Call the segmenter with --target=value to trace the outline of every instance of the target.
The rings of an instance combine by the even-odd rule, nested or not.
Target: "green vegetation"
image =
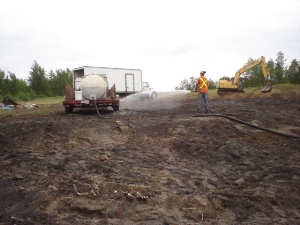
[[[259,87],[253,87],[245,88],[244,91],[245,93],[238,94],[239,97],[264,97],[268,98],[271,97],[290,98],[300,98],[300,85],[298,84],[280,84],[278,85],[272,85],[272,89],[271,92],[263,93],[261,93],[261,88],[262,90],[263,86]],[[238,95],[234,96],[237,97],[237,96]]]
[[[19,104],[24,105],[27,103],[36,104],[44,104],[48,105],[57,104],[62,104],[63,98],[63,96],[58,96],[56,97],[51,97],[41,98],[37,98],[33,100],[29,101],[18,102]]]
[[[64,94],[65,87],[67,84],[72,85],[72,73],[70,69],[64,69],[66,70],[59,69],[54,72],[52,70],[47,74],[45,70],[35,61],[34,61],[29,74],[30,75],[27,80],[19,79],[16,76],[16,75],[10,72],[6,73],[0,69],[0,98],[3,99],[7,96],[13,100],[17,102],[22,101],[30,101],[34,99],[48,97],[63,96]]]
[[[37,116],[49,115],[53,114],[62,113],[64,114],[64,108],[62,104],[63,98],[64,97],[47,97],[45,98],[40,98],[30,101],[16,102],[20,105],[15,108],[16,109],[10,110],[0,110],[0,115],[7,115],[15,117],[22,116],[39,115]],[[35,108],[24,108],[25,104],[26,106],[27,104],[32,105],[30,104],[35,104],[39,107]]]

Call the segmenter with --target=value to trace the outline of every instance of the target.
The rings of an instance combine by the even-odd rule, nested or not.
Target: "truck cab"
[[[140,100],[149,99],[155,99],[157,97],[157,93],[155,89],[151,88],[149,82],[145,81],[143,81],[142,84],[143,87],[143,91],[139,93],[138,92],[138,97]]]

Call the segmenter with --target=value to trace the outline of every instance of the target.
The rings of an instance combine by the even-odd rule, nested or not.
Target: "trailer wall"
[[[116,89],[116,93],[120,95],[120,96],[128,94],[132,94],[143,91],[142,78],[142,71],[138,69],[127,69],[119,68],[97,67],[85,66],[83,67],[77,68],[73,70],[73,80],[74,90],[78,90],[83,76],[91,74],[104,75],[107,77],[109,87],[115,85]]]

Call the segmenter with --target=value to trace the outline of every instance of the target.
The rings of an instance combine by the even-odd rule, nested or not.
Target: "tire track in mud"
[[[173,129],[168,129],[168,137],[163,140],[169,139],[168,140],[167,146],[165,141],[159,141],[163,138],[158,138],[154,141],[149,138],[140,143],[140,145],[146,144],[150,144],[151,148],[148,151],[147,155],[156,160],[152,165],[150,160],[143,161],[143,170],[145,167],[152,168],[145,173],[150,174],[156,174],[149,183],[155,183],[154,187],[160,190],[157,198],[163,199],[163,201],[168,203],[158,210],[164,212],[163,208],[177,211],[178,218],[174,221],[184,221],[188,223],[193,221],[185,219],[186,207],[184,206],[188,205],[190,209],[199,208],[207,208],[208,202],[207,196],[203,194],[209,192],[215,188],[212,184],[211,184],[214,178],[210,171],[204,169],[203,166],[198,165],[191,168],[191,161],[185,159],[185,156],[181,156],[178,159],[178,155],[174,154],[172,146],[177,137],[183,138],[186,133],[184,125],[180,125]],[[190,216],[197,220],[200,214],[197,210],[192,213],[188,210]],[[181,195],[187,195],[183,198],[177,197]],[[159,159],[159,167],[157,167],[157,159]],[[163,150],[157,151],[155,148],[156,147]],[[134,162],[138,162],[138,158],[135,158]],[[149,129],[143,127],[144,131]],[[177,202],[175,207],[173,201]],[[209,214],[207,211],[205,215]],[[175,218],[168,218],[171,220]],[[122,177],[126,177],[123,174]]]
[[[200,185],[209,189],[207,197],[212,206],[216,200],[222,203],[222,209],[229,208],[233,209],[238,220],[246,218],[252,214],[250,208],[257,210],[254,206],[261,200],[259,197],[256,199],[251,197],[253,193],[247,194],[243,193],[239,194],[237,199],[232,196],[235,196],[234,192],[228,193],[225,190],[233,187],[238,192],[239,188],[255,189],[257,193],[267,199],[268,194],[265,194],[266,190],[263,190],[269,185],[263,186],[259,185],[259,183],[263,177],[271,173],[266,168],[265,161],[262,167],[257,166],[257,161],[250,162],[248,158],[243,158],[252,150],[254,154],[249,153],[253,159],[258,159],[255,154],[259,154],[262,158],[266,155],[272,154],[268,148],[272,148],[272,144],[265,144],[266,140],[264,138],[264,142],[258,143],[258,148],[254,147],[248,148],[250,147],[237,146],[233,147],[231,143],[227,141],[227,147],[215,139],[204,143],[201,139],[197,141],[199,145],[203,144],[210,152],[206,152],[202,155],[208,156],[212,156],[204,159],[206,163],[202,162],[212,171],[206,176],[210,178],[206,179],[210,185],[204,182]],[[178,149],[181,157],[187,157],[188,155],[197,156],[194,152],[202,149],[195,149],[195,145],[186,143],[194,143],[198,140],[189,140],[179,137],[174,149]],[[217,150],[217,154],[219,154],[219,150],[224,150],[229,153],[223,159],[215,154],[211,152]],[[280,187],[281,185],[276,188],[279,193],[282,189],[288,188],[291,193],[297,193],[296,189],[292,188],[288,186]],[[238,177],[236,173],[237,173],[247,170],[251,165],[255,170],[247,175],[242,173]],[[274,157],[268,157],[268,167],[272,167],[272,162],[279,163],[276,161],[280,158]],[[290,214],[290,221],[296,221],[298,217],[297,210],[296,213]],[[227,133],[225,137],[229,138],[240,139],[239,134],[235,135]],[[292,169],[294,178],[298,180],[298,172],[294,169]],[[275,182],[272,180],[264,179],[262,183],[265,184]],[[241,159],[244,160],[245,163],[241,163],[241,166],[235,164]],[[265,218],[261,218],[259,219],[269,221],[268,214],[265,214]],[[259,149],[263,146],[266,148],[262,154]],[[233,202],[237,203],[241,199],[245,199],[241,201],[241,203],[234,206]],[[280,210],[281,216],[288,212]],[[248,213],[243,212],[243,208],[247,208]],[[268,206],[275,208],[272,203]],[[267,136],[264,137],[268,139],[273,137]],[[249,182],[249,187],[244,185]],[[256,134],[250,134],[255,138]],[[286,184],[290,183],[289,178],[286,183]],[[270,199],[266,200],[271,202],[274,200]],[[209,163],[211,158],[213,164]],[[189,131],[184,133],[194,133]],[[260,175],[259,175],[261,171],[265,171]],[[184,152],[179,149],[185,149]],[[280,168],[281,173],[284,171]],[[202,161],[200,157],[198,161]],[[223,171],[220,175],[219,171]],[[188,149],[192,150],[190,153]],[[223,179],[227,177],[228,180]],[[231,199],[225,196],[231,197]],[[221,139],[222,135],[219,136]]]

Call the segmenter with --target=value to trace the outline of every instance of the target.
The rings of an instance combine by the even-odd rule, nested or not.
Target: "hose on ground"
[[[93,99],[94,100],[94,104],[98,114],[101,118],[107,119],[107,117],[102,116],[99,112],[96,102],[96,101],[97,100]]]
[[[300,139],[300,136],[288,134],[273,130],[261,127],[244,121],[238,119],[234,117],[229,116],[221,114],[195,114],[197,115],[192,115],[192,117],[207,117],[212,116],[219,117],[223,117],[236,122],[252,127],[258,129],[268,132],[288,137]]]

